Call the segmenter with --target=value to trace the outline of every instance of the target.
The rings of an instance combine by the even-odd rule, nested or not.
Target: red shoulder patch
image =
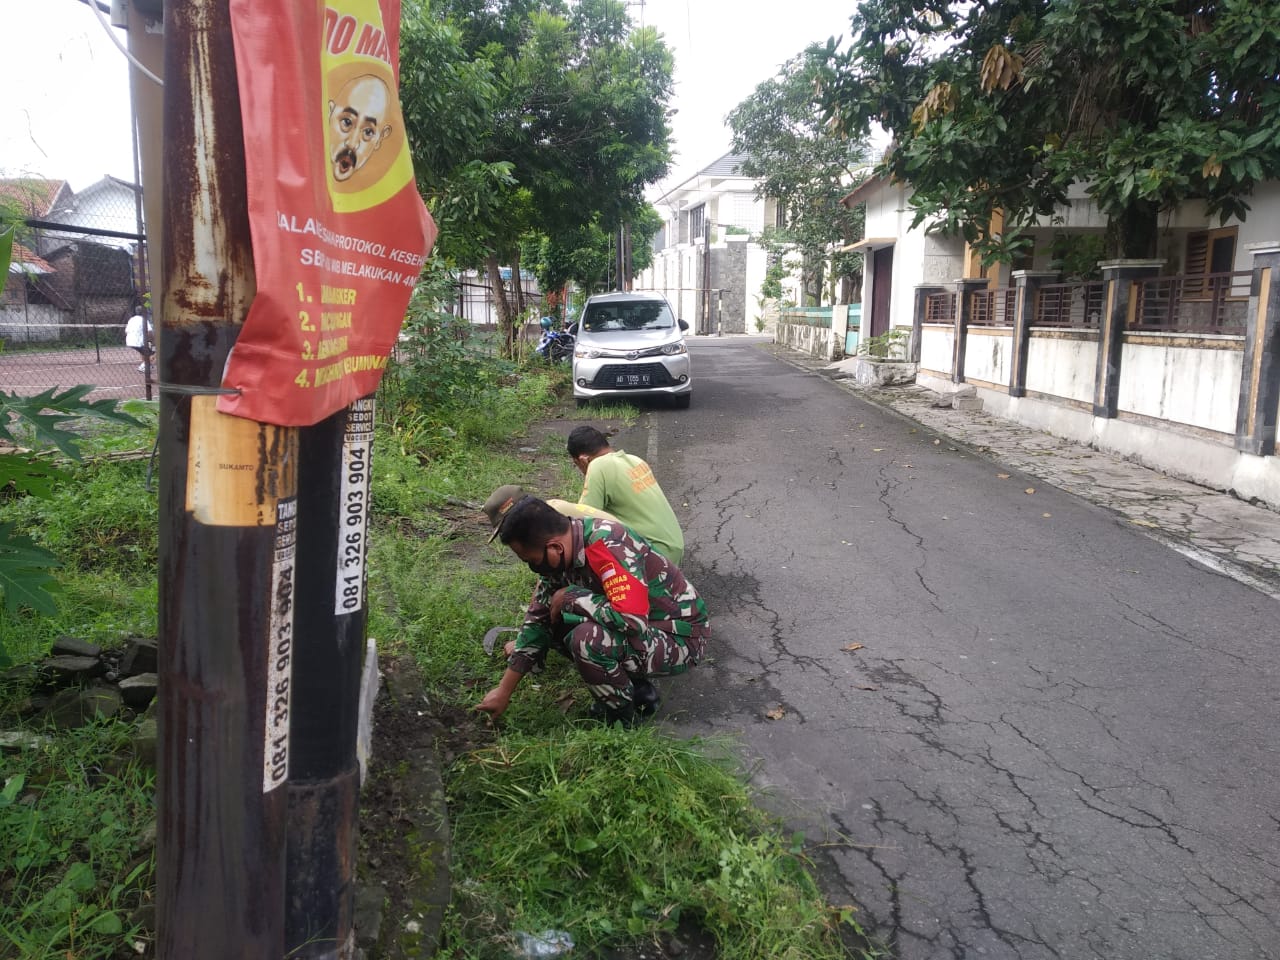
[[[629,571],[621,560],[613,555],[606,545],[598,541],[588,545],[585,552],[589,564],[602,583],[605,595],[611,606],[620,613],[643,617],[647,617],[649,612],[649,599],[646,585]]]

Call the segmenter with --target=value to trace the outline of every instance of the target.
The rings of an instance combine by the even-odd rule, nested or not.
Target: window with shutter
[[[1211,292],[1210,284],[1202,278],[1208,275],[1232,272],[1238,228],[1231,227],[1213,230],[1196,231],[1187,235],[1183,291],[1183,297],[1208,297]]]

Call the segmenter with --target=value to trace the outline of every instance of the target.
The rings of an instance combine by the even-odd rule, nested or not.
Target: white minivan
[[[577,324],[573,366],[574,396],[580,406],[597,397],[615,398],[669,396],[677,408],[689,408],[692,395],[690,360],[684,338],[688,324],[676,318],[665,298],[658,294],[640,293],[612,293],[590,297]]]

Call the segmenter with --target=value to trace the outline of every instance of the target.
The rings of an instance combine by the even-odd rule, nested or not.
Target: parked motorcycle
[[[537,353],[552,362],[568,361],[572,358],[576,340],[575,336],[571,333],[557,329],[554,319],[550,317],[542,317],[540,323],[543,332],[539,343],[536,349]]]

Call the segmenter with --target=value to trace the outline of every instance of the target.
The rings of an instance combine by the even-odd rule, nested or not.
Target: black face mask
[[[544,553],[541,561],[537,563],[527,563],[529,569],[536,574],[543,577],[552,577],[561,573],[561,567],[563,563],[563,551],[561,554],[561,562],[558,564],[551,564],[549,557],[549,545],[544,547]]]

